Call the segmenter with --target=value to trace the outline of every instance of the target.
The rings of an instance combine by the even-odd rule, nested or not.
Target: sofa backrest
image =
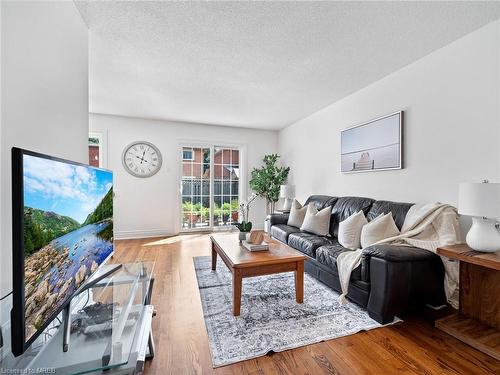
[[[369,221],[373,220],[381,214],[392,213],[394,220],[398,228],[401,229],[408,211],[413,203],[394,202],[381,200],[377,201],[370,198],[362,197],[336,197],[324,195],[311,195],[306,201],[304,205],[313,203],[319,211],[328,206],[332,206],[332,214],[330,222],[330,235],[334,237],[338,237],[338,231],[339,223],[358,211],[362,210]]]
[[[394,220],[397,227],[401,230],[403,224],[408,211],[413,204],[411,203],[406,203],[387,201],[380,200],[373,202],[369,211],[366,215],[368,221],[373,220],[381,214],[386,214],[391,211]]]
[[[370,198],[360,197],[339,197],[335,202],[332,207],[332,217],[330,223],[330,234],[335,237],[339,236],[338,235],[338,231],[339,223],[358,211],[362,210],[366,216],[370,210],[374,200]]]
[[[315,204],[316,209],[320,210],[328,206],[332,206],[338,198],[336,197],[324,195],[311,195],[306,201],[303,206],[306,206],[311,203]]]

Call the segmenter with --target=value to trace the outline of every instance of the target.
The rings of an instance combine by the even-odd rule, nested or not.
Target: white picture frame
[[[340,173],[355,173],[375,171],[392,170],[403,169],[403,111],[399,111],[341,130],[340,162]]]

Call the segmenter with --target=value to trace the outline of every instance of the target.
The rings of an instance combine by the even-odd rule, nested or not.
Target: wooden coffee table
[[[233,315],[236,316],[240,315],[242,284],[242,278],[287,272],[295,272],[295,284],[296,300],[298,304],[303,302],[304,261],[306,257],[298,251],[278,241],[272,239],[266,234],[265,239],[269,244],[269,251],[262,251],[250,252],[240,245],[238,238],[238,233],[230,232],[232,233],[217,233],[210,236],[212,243],[212,270],[216,270],[217,255],[219,255],[233,275]]]

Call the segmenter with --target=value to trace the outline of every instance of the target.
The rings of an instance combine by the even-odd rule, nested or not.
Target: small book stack
[[[262,251],[269,250],[269,246],[268,243],[264,242],[259,243],[261,244],[256,244],[250,243],[246,241],[243,241],[242,244],[244,248],[250,251]]]

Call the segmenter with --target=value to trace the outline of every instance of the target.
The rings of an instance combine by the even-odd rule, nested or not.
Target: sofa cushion
[[[316,208],[318,211],[326,207],[331,206],[335,203],[338,198],[336,197],[329,196],[325,195],[311,195],[306,201],[304,205],[305,206],[306,206],[312,203]]]
[[[288,245],[314,258],[316,254],[316,249],[321,246],[327,245],[332,243],[332,240],[330,238],[309,233],[300,232],[298,233],[291,233],[288,237]]]
[[[335,237],[339,236],[338,235],[338,229],[339,223],[358,211],[362,211],[366,215],[369,211],[374,200],[369,198],[359,197],[342,197],[337,199],[332,207],[332,215],[330,227],[330,234]]]
[[[279,224],[277,225],[273,225],[271,228],[271,236],[286,244],[288,240],[288,236],[292,233],[300,232],[300,229],[296,227],[287,225],[285,224]]]
[[[391,212],[395,223],[399,230],[401,230],[403,224],[409,209],[413,204],[411,203],[402,203],[398,202],[384,201],[381,200],[373,202],[373,203],[367,215],[366,214],[368,221],[371,221],[378,217],[381,214],[386,214]]]
[[[338,275],[337,263],[336,263],[338,255],[346,251],[352,251],[337,243],[339,242],[335,242],[329,245],[319,247],[316,251],[316,259],[317,261],[331,269],[334,273]],[[354,269],[351,274],[351,280],[361,280],[361,265],[360,265]]]

